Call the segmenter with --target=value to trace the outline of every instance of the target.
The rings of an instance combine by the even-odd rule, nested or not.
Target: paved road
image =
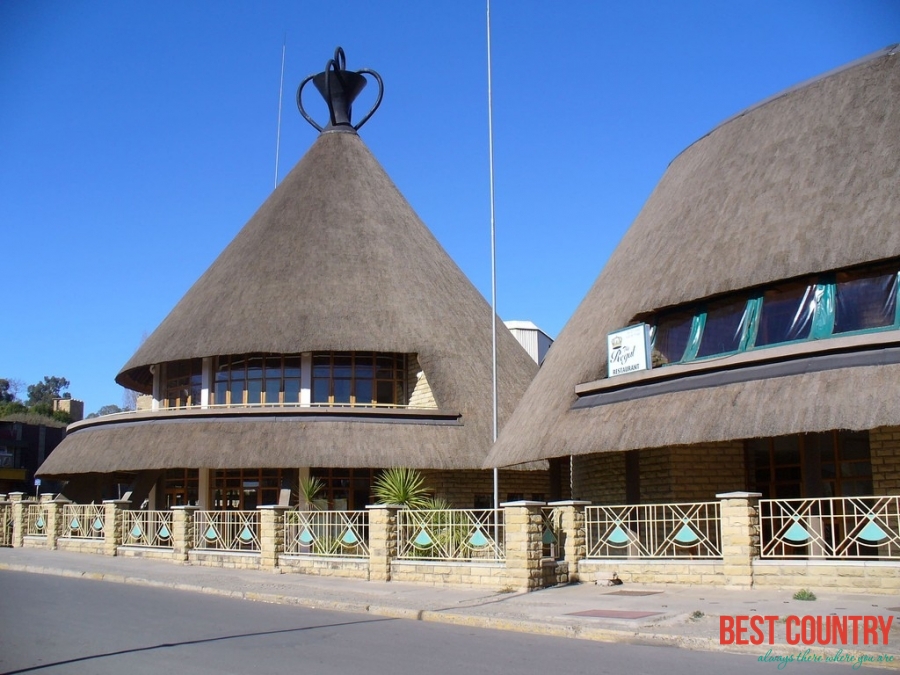
[[[448,673],[515,675],[530,673],[586,674],[697,673],[757,674],[779,672],[774,664],[758,663],[755,657],[686,651],[669,647],[591,642],[265,604],[201,594],[15,572],[0,572],[0,670],[4,675],[105,674],[216,674],[281,673],[426,675]],[[835,665],[790,664],[790,671],[810,673],[868,672]]]

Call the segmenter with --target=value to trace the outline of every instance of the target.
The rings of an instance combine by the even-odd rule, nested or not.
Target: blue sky
[[[7,293],[0,336],[0,375],[33,384],[45,375],[66,376],[88,412],[123,399],[115,374],[259,207],[273,188],[282,40],[287,42],[279,176],[283,177],[313,143],[317,133],[300,118],[292,99],[304,76],[321,71],[337,45],[345,47],[349,69],[374,68],[385,78],[385,101],[360,135],[437,238],[486,297],[490,296],[490,265],[485,2],[481,0],[411,2],[58,2],[3,0],[0,4],[0,240]],[[661,3],[492,1],[493,84],[499,315],[505,319],[530,319],[556,337],[670,162],[679,152],[729,116],[785,88],[900,41],[900,3],[896,0],[801,0]],[[358,112],[374,95],[369,86],[356,106]]]

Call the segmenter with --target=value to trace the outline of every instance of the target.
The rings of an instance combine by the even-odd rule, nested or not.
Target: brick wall
[[[422,470],[426,487],[434,491],[434,496],[447,500],[454,508],[474,508],[475,495],[486,495],[493,498],[493,474],[492,470],[450,471],[442,471]],[[509,495],[522,495],[524,499],[531,499],[537,495],[546,500],[550,490],[549,475],[547,470],[529,471],[501,470],[499,476],[500,503],[507,501]]]
[[[625,465],[625,453],[615,452],[573,457],[573,466],[574,472],[574,499],[587,500],[597,504],[624,504],[626,500]]]
[[[640,450],[638,456],[640,479],[640,502],[645,503],[685,502],[714,500],[717,493],[746,489],[743,441],[725,442]],[[596,504],[626,504],[626,460],[623,451],[574,457],[575,498],[589,500]]]
[[[900,495],[900,427],[881,427],[870,431],[870,444],[873,487],[874,494],[878,496]]]
[[[417,408],[431,408],[433,409],[438,407],[426,375],[419,365],[416,355],[409,355],[407,362],[407,383],[409,394],[409,406]]]
[[[713,501],[718,493],[747,490],[744,463],[744,445],[742,441],[727,442],[681,446],[671,448],[669,477],[672,502]]]

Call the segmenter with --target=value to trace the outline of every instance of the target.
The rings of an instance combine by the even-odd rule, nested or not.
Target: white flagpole
[[[486,0],[487,6],[487,56],[488,78],[488,115],[489,151],[490,219],[491,253],[491,298],[492,320],[492,399],[493,417],[492,442],[496,442],[498,435],[497,341],[497,328],[496,324],[497,310],[496,275],[496,249],[495,226],[493,149],[492,95],[491,40],[490,0]],[[493,468],[493,494],[494,508],[499,510],[499,474],[498,467]],[[495,543],[497,539],[497,527],[495,519]]]
[[[279,150],[280,152],[280,138],[283,92],[284,73],[285,61],[286,37],[285,33],[283,40],[281,71],[277,124],[276,148],[275,169],[275,176],[274,183],[276,189],[278,182]]]

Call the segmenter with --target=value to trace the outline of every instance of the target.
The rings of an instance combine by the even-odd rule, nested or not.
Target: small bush
[[[693,620],[698,620],[704,617],[704,613],[703,612],[699,610],[695,610],[689,617]]]
[[[815,601],[817,598],[813,592],[807,589],[801,589],[794,594],[793,597],[794,600],[805,601]]]

